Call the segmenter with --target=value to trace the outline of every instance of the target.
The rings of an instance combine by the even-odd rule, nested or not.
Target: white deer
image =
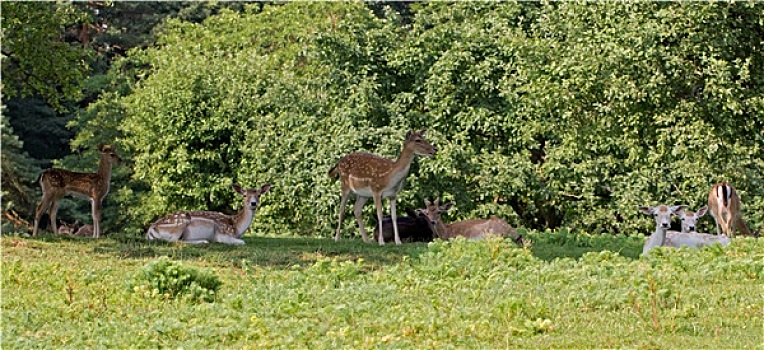
[[[42,199],[36,210],[33,234],[35,237],[38,232],[39,220],[45,211],[49,211],[52,232],[57,234],[56,219],[59,200],[66,195],[70,194],[90,200],[92,209],[93,227],[93,238],[99,238],[101,234],[100,222],[103,200],[109,192],[112,169],[112,164],[123,162],[112,146],[102,144],[99,148],[101,155],[96,173],[82,173],[59,169],[48,169],[42,172],[38,180],[42,190]]]
[[[208,211],[184,211],[173,213],[158,220],[151,225],[146,234],[146,238],[150,240],[158,239],[171,242],[180,241],[191,244],[203,244],[214,242],[237,245],[241,245],[245,243],[241,238],[244,233],[249,227],[254,217],[255,212],[259,204],[259,197],[270,189],[270,184],[265,183],[260,189],[249,188],[245,190],[238,184],[232,184],[233,190],[243,196],[243,208],[235,215],[226,215],[218,212]]]
[[[521,246],[524,244],[523,237],[517,233],[515,229],[503,219],[494,216],[489,219],[474,219],[445,224],[442,219],[440,213],[450,210],[454,203],[450,202],[442,206],[439,205],[440,198],[438,197],[433,203],[425,199],[425,209],[417,209],[417,213],[424,215],[428,218],[428,222],[438,238],[447,239],[458,237],[463,237],[474,240],[483,239],[492,236],[506,238],[510,238],[517,244]]]
[[[345,208],[350,192],[354,193],[357,197],[353,210],[364,242],[368,243],[369,239],[364,229],[361,215],[363,206],[370,197],[374,199],[377,212],[379,231],[382,232],[383,214],[382,202],[383,198],[390,198],[390,208],[393,225],[395,244],[401,244],[397,223],[396,210],[396,197],[401,189],[416,155],[430,157],[438,150],[426,140],[424,136],[425,129],[419,132],[408,132],[405,139],[403,148],[397,160],[395,161],[367,153],[353,153],[345,156],[327,173],[330,178],[339,175],[341,182],[341,199],[339,211],[339,222],[334,241],[340,241],[342,223],[345,213]],[[378,235],[378,241],[381,246],[385,244],[384,235]]]
[[[739,230],[745,235],[752,235],[742,218],[740,198],[734,188],[726,182],[714,184],[709,192],[708,201],[708,206],[711,215],[714,219],[716,223],[717,235],[724,235],[731,237],[735,237],[735,229]]]
[[[639,207],[640,211],[645,214],[652,215],[656,223],[656,228],[654,232],[648,239],[643,247],[643,255],[647,256],[651,249],[662,246],[679,248],[684,246],[694,248],[698,248],[715,243],[719,243],[722,245],[727,245],[731,242],[728,237],[711,235],[706,233],[688,232],[669,231],[672,215],[679,215],[688,207],[684,205],[669,207],[665,205],[659,205],[654,207],[644,206]]]

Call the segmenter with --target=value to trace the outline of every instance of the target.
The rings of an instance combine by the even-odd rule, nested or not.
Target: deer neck
[[[442,239],[446,239],[450,238],[448,225],[444,224],[441,219],[435,224],[431,224],[433,230],[438,237]]]
[[[666,233],[667,229],[663,228],[658,225],[654,233],[648,239],[643,249],[643,254],[646,254],[651,248],[663,246],[666,241]]]
[[[232,217],[232,219],[236,234],[236,237],[239,238],[244,234],[251,224],[253,220],[254,214],[254,210],[250,209],[247,202],[245,200],[244,206],[241,211]]]
[[[389,176],[392,183],[398,183],[407,176],[410,169],[411,164],[416,156],[413,150],[406,147],[404,147],[399,156],[395,162],[390,170]]]
[[[107,155],[102,155],[99,161],[97,173],[99,178],[102,180],[101,184],[105,189],[104,193],[108,193],[110,185],[110,178],[112,174],[112,164],[109,160]]]

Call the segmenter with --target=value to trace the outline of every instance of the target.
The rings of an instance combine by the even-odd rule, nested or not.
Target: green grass
[[[2,238],[2,348],[211,348],[377,348],[591,348],[614,347],[657,348],[761,348],[764,327],[762,289],[764,274],[764,240],[740,239],[727,248],[713,247],[699,251],[659,249],[649,258],[639,258],[644,237],[578,236],[563,232],[526,233],[534,244],[524,250],[504,241],[470,242],[462,241],[382,247],[350,239],[336,243],[331,239],[247,237],[245,246],[167,244],[127,238],[109,238],[98,241],[64,237]],[[165,256],[192,274],[214,274],[222,282],[212,302],[178,298],[131,288],[141,272]]]

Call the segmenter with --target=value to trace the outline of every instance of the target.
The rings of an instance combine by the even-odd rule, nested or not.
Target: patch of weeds
[[[161,258],[143,267],[129,284],[130,290],[143,296],[167,299],[183,298],[193,301],[213,302],[217,292],[222,283],[217,276],[209,272],[191,266],[187,266],[166,257]]]

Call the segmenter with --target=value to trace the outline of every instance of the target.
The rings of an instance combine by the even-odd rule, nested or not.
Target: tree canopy
[[[764,124],[764,6],[755,2],[711,3],[442,2],[412,4],[406,18],[390,8],[374,11],[362,3],[295,2],[277,5],[249,4],[235,11],[223,9],[201,21],[167,20],[153,45],[132,50],[115,64],[110,74],[113,88],[102,94],[72,122],[78,134],[73,143],[84,147],[117,138],[131,161],[115,185],[114,200],[123,207],[113,220],[137,233],[159,216],[178,209],[231,210],[239,204],[229,187],[232,181],[253,187],[267,181],[274,185],[257,214],[255,231],[274,234],[328,235],[336,225],[339,185],[325,175],[342,155],[359,150],[396,158],[408,129],[427,129],[427,136],[440,149],[434,158],[417,160],[398,199],[404,207],[421,207],[424,197],[456,201],[450,220],[498,214],[517,226],[539,229],[565,227],[587,232],[648,233],[652,223],[639,215],[638,205],[687,204],[694,209],[704,205],[711,183],[729,180],[742,196],[746,221],[756,229],[764,224],[764,136],[761,131]],[[711,219],[701,229],[711,231]]]

